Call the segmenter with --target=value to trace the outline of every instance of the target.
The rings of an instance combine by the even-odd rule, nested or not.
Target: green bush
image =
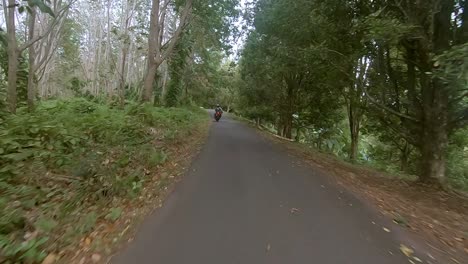
[[[40,262],[50,248],[61,247],[73,242],[72,238],[92,231],[99,218],[115,221],[122,213],[116,209],[107,213],[97,214],[99,206],[108,206],[117,198],[131,198],[138,195],[148,178],[146,173],[147,169],[163,164],[170,156],[162,147],[176,139],[187,135],[197,122],[201,122],[208,115],[199,109],[156,108],[150,105],[128,102],[124,110],[101,103],[97,98],[89,100],[79,98],[66,101],[56,100],[42,102],[32,114],[21,107],[16,115],[5,115],[0,125],[0,198],[0,255],[11,263],[27,262],[32,263]],[[26,234],[36,231],[38,236],[25,240]]]

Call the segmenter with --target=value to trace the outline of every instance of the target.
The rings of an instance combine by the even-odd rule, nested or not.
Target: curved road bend
[[[388,264],[409,263],[407,258],[399,251],[399,243],[392,233],[385,232],[376,222],[383,221],[378,214],[332,183],[327,177],[320,175],[310,167],[298,165],[300,160],[292,157],[245,125],[228,118],[223,117],[219,123],[213,123],[206,145],[194,162],[189,172],[166,201],[164,206],[148,217],[135,238],[123,252],[113,257],[112,263],[117,264],[303,264],[331,264]]]

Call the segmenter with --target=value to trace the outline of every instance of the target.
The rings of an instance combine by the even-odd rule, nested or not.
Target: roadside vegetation
[[[134,0],[100,1],[77,0],[23,1],[6,0],[1,2],[0,31],[0,263],[69,263],[83,261],[79,257],[83,254],[85,263],[103,262],[106,254],[112,253],[115,241],[112,235],[99,236],[99,233],[113,233],[119,241],[139,222],[129,216],[139,218],[162,202],[163,195],[179,177],[196,150],[196,144],[202,141],[206,133],[208,114],[199,106],[212,106],[228,93],[224,86],[230,40],[235,33],[233,21],[239,14],[236,0],[179,1],[169,0],[154,1]]]
[[[336,0],[115,0],[40,0],[26,1],[4,0],[0,4],[3,13],[0,17],[0,263],[51,263],[67,254],[65,249],[90,244],[88,237],[105,223],[117,222],[128,208],[143,202],[144,189],[153,186],[156,193],[175,180],[163,168],[177,164],[175,158],[180,155],[187,161],[194,142],[201,137],[207,116],[200,106],[211,107],[218,103],[227,111],[231,111],[282,137],[295,141],[315,151],[332,155],[343,161],[375,168],[392,176],[382,186],[398,186],[385,194],[401,195],[401,189],[411,185],[416,194],[423,192],[442,201],[456,192],[462,196],[468,192],[468,0],[399,1],[395,0],[360,1]],[[468,231],[463,230],[456,243],[466,243]],[[457,199],[458,211],[466,205],[466,200]],[[363,177],[363,182],[375,183],[374,178]],[[459,219],[455,214],[451,221],[467,222]],[[421,213],[429,217],[435,210]],[[423,208],[415,203],[410,208]],[[442,214],[443,205],[436,210]]]
[[[94,230],[101,221],[117,221],[125,209],[125,204],[139,196],[143,187],[147,186],[160,167],[175,158],[171,152],[172,147],[199,132],[200,126],[206,126],[207,115],[205,111],[198,108],[159,108],[146,104],[129,103],[122,109],[106,104],[94,102],[84,99],[45,101],[32,114],[20,108],[15,116],[6,116],[0,127],[0,161],[2,165],[0,183],[0,207],[3,211],[0,215],[0,245],[2,249],[2,256],[4,263],[29,263],[42,260],[51,252],[58,252],[71,245],[76,246],[80,239]],[[167,187],[168,181],[163,179],[158,183],[161,189]]]
[[[370,166],[430,185],[438,185],[446,188],[468,191],[468,73],[467,69],[468,1],[428,1],[413,3],[409,1],[347,1],[337,0],[315,1],[259,1],[250,4],[247,24],[250,29],[238,68],[238,103],[236,108],[240,114],[284,137],[306,144],[321,151],[331,153],[345,160]]]

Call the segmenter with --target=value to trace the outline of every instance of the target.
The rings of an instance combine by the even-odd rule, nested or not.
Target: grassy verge
[[[40,105],[34,113],[21,112],[15,116],[7,116],[0,125],[0,230],[0,263],[39,263],[47,257],[56,259],[68,254],[67,249],[76,248],[79,244],[91,248],[90,234],[97,232],[100,227],[119,222],[133,202],[138,202],[142,194],[149,185],[154,186],[147,193],[160,190],[164,191],[170,183],[169,176],[155,177],[180,154],[177,150],[206,125],[207,116],[205,112],[199,109],[174,109],[156,108],[149,105],[128,104],[123,110],[106,105],[98,104],[81,99],[67,101],[49,101]],[[94,246],[99,247],[98,242]]]

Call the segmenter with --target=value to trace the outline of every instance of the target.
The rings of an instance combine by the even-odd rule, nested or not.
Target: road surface
[[[220,122],[213,124],[206,144],[184,179],[166,201],[163,207],[150,216],[141,227],[134,241],[122,252],[113,258],[111,263],[118,264],[296,264],[340,264],[344,263],[369,264],[386,264],[411,263],[399,250],[400,244],[394,233],[387,233],[381,225],[382,217],[341,188],[333,184],[330,179],[305,165],[300,165],[301,161],[289,155],[279,146],[273,144],[246,125],[224,117]]]

